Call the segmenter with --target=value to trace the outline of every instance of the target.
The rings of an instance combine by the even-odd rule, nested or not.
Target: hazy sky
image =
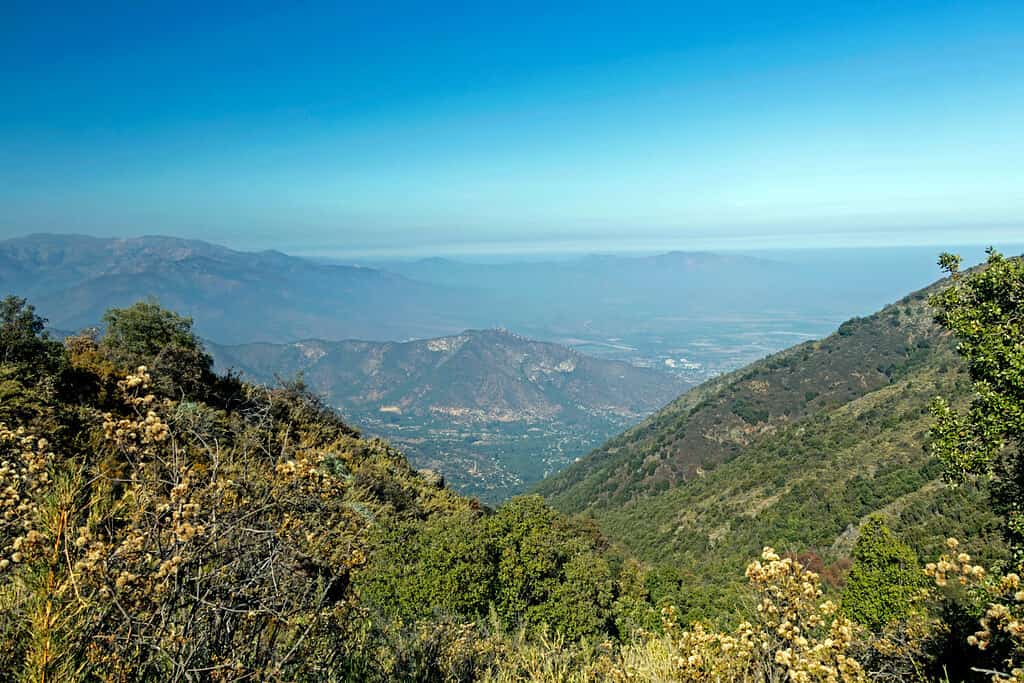
[[[41,231],[120,235],[158,233],[198,237],[242,247],[275,246],[300,251],[463,251],[577,244],[636,244],[719,247],[998,242],[1024,235],[1024,1],[898,2],[625,2],[313,3],[73,2],[8,2],[0,12],[0,237]]]

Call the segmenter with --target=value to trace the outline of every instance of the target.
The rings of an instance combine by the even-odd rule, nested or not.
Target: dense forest
[[[0,303],[0,635],[0,676],[5,680],[729,681],[1024,680],[1024,590],[1019,577],[1024,559],[1024,263],[992,253],[985,267],[961,273],[956,257],[942,256],[951,279],[928,295],[939,331],[922,336],[864,383],[886,393],[835,414],[838,397],[801,389],[802,404],[779,408],[758,394],[731,398],[731,414],[749,426],[784,411],[763,448],[735,457],[726,446],[700,459],[664,468],[614,469],[603,487],[587,472],[577,478],[592,487],[593,501],[551,496],[572,515],[552,508],[539,496],[516,497],[494,510],[451,492],[438,477],[412,469],[402,455],[383,441],[365,439],[298,380],[267,388],[216,374],[188,319],[150,302],[106,312],[103,330],[52,341],[31,304],[13,296]],[[769,538],[747,538],[730,550],[749,553],[742,567],[715,559],[704,525],[694,524],[674,542],[693,546],[638,553],[627,542],[630,507],[646,486],[675,490],[694,477],[711,477],[736,462],[775,496],[802,500],[783,516],[750,516],[749,532],[785,539],[813,538],[852,505],[867,515],[834,563],[801,552],[810,541],[784,547]],[[786,482],[771,469],[783,456],[825,472],[860,456],[859,442],[880,450],[877,434],[905,419],[915,424],[900,434],[927,446],[927,458],[886,463],[868,485],[841,478]],[[927,516],[929,507],[866,505],[863,500],[885,481],[894,500],[928,485],[929,501],[957,509],[957,534],[991,534],[991,538],[945,538],[935,525],[922,524],[907,538],[906,509]],[[735,575],[726,599],[709,603],[704,564]],[[723,492],[712,486],[676,501],[699,517],[715,514],[705,501]],[[871,344],[865,323],[854,321],[838,334],[864,343],[863,354],[887,348],[884,337]],[[947,371],[918,358],[951,333],[960,344],[943,347]],[[951,383],[963,389],[920,408],[917,399]],[[623,508],[612,524],[586,512],[596,508]],[[713,414],[713,402],[687,408],[687,421]],[[787,433],[795,410],[818,420]],[[911,387],[891,383],[927,366]],[[653,549],[661,539],[654,530],[641,537]]]

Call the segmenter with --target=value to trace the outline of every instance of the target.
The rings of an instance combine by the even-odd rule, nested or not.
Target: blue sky
[[[111,235],[168,234],[203,238],[240,247],[275,247],[310,253],[429,253],[543,249],[656,247],[743,248],[1021,241],[1024,217],[1024,2],[981,2],[440,3],[151,3],[21,3],[6,3],[0,23],[0,83],[6,99],[0,118],[0,237],[42,231]]]

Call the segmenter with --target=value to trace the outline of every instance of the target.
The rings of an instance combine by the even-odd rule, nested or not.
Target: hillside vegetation
[[[515,500],[494,513],[410,468],[404,457],[384,442],[365,439],[299,384],[267,389],[215,374],[187,319],[148,303],[107,312],[104,337],[70,336],[62,345],[48,339],[32,307],[11,296],[0,306],[0,472],[5,512],[0,525],[0,673],[35,680],[145,680],[252,679],[388,680],[425,675],[442,665],[431,651],[442,639],[457,640],[474,621],[487,619],[500,632],[536,634],[548,628],[572,640],[614,632],[617,576],[598,533],[570,522],[533,497]],[[489,666],[485,657],[471,666]]]
[[[800,344],[691,390],[639,425],[618,436],[563,473],[546,481],[539,490],[562,508],[573,512],[622,504],[692,478],[700,473],[730,460],[759,439],[806,418],[828,412],[879,389],[887,387],[946,351],[946,369],[960,367],[950,356],[952,343],[932,321],[925,302],[928,293],[925,289],[869,317],[851,320],[826,339]]]
[[[516,497],[494,511],[448,490],[438,478],[418,473],[386,442],[365,439],[297,382],[268,389],[216,374],[189,321],[150,302],[106,312],[104,336],[84,334],[53,342],[31,306],[14,296],[0,302],[0,677],[5,680],[116,681],[666,681],[819,682],[1024,680],[1024,597],[1020,500],[1024,499],[1023,263],[992,254],[986,268],[960,275],[954,257],[942,257],[954,284],[933,297],[941,324],[957,335],[966,373],[940,335],[909,338],[902,363],[875,368],[889,383],[859,392],[835,379],[821,406],[783,420],[769,408],[761,429],[736,455],[678,470],[676,487],[659,493],[639,470],[632,489],[618,481],[586,509],[596,521],[562,515],[537,496]],[[704,399],[729,400],[729,386],[765,380],[742,373],[704,390]],[[889,317],[897,330],[900,319],[886,311],[839,334],[849,338]],[[910,298],[909,329],[929,329]],[[781,386],[787,364],[759,366]],[[924,441],[938,464],[919,454]],[[879,340],[883,358],[896,346]],[[942,393],[922,409],[920,399]],[[640,560],[620,552],[635,547]]]
[[[938,394],[962,403],[970,393],[970,381],[953,339],[936,324],[927,298],[949,283],[940,282],[865,318],[849,320],[829,337],[797,346],[690,391],[658,413],[537,487],[557,509],[592,517],[604,533],[647,561],[668,563],[703,588],[694,595],[687,614],[698,616],[733,608],[739,570],[765,543],[802,553],[840,580],[861,523],[880,511],[921,556],[936,556],[945,536],[970,536],[982,557],[999,558],[1003,551],[996,534],[997,518],[986,506],[984,490],[973,484],[952,490],[942,481],[942,466],[923,449],[932,421],[928,405]]]

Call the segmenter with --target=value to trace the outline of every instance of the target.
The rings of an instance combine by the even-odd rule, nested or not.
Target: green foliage
[[[880,516],[871,516],[862,527],[858,540],[853,549],[853,564],[847,577],[842,596],[842,611],[852,619],[878,633],[890,623],[908,618],[913,608],[920,600],[926,581],[914,551],[894,535]]]
[[[538,496],[527,496],[513,499],[500,508],[489,524],[491,536],[501,540],[497,555],[496,603],[499,611],[511,623],[521,621],[532,629],[546,623],[569,638],[592,634],[605,627],[611,616],[610,606],[613,598],[611,573],[605,561],[595,555],[594,545]]]
[[[473,510],[456,515],[434,517],[384,527],[377,533],[373,558],[355,583],[367,605],[374,605],[382,614],[408,622],[440,615],[454,615],[479,620],[493,610],[504,629],[524,627],[533,634],[548,629],[570,639],[610,632],[612,625],[612,602],[615,596],[614,572],[594,539],[543,503],[538,496],[514,498],[490,515]]]
[[[767,406],[759,405],[751,400],[742,398],[735,399],[731,406],[732,412],[749,424],[754,425],[768,420],[770,416],[770,411]]]
[[[60,357],[60,345],[49,338],[45,330],[46,320],[37,315],[33,306],[27,303],[25,299],[11,295],[0,301],[0,364],[18,367],[21,378],[31,381],[36,380],[44,373],[53,372]]]
[[[932,407],[937,423],[933,426],[931,450],[944,463],[946,475],[951,481],[960,482],[971,476],[983,475],[992,477],[992,498],[995,509],[1005,520],[1006,535],[1016,550],[1018,561],[1024,562],[1024,406],[1024,260],[1007,259],[991,248],[987,263],[974,271],[959,273],[959,257],[944,254],[939,262],[953,277],[952,285],[931,299],[937,310],[936,320],[955,334],[959,342],[958,349],[967,361],[974,392],[973,400],[967,412],[961,412],[942,399],[936,399]]]
[[[384,527],[374,537],[375,551],[366,570],[357,579],[357,589],[367,603],[376,605],[381,612],[390,618],[399,618],[410,621],[441,615],[459,615],[475,618],[485,615],[493,597],[494,566],[493,551],[478,511],[468,511],[458,514],[432,517],[426,520],[413,520]]]
[[[115,364],[123,368],[147,367],[153,378],[154,388],[166,396],[204,398],[216,382],[212,371],[213,359],[205,352],[199,339],[192,331],[192,320],[160,307],[156,301],[140,301],[127,308],[107,310],[103,318],[105,329],[100,345],[101,352]]]

